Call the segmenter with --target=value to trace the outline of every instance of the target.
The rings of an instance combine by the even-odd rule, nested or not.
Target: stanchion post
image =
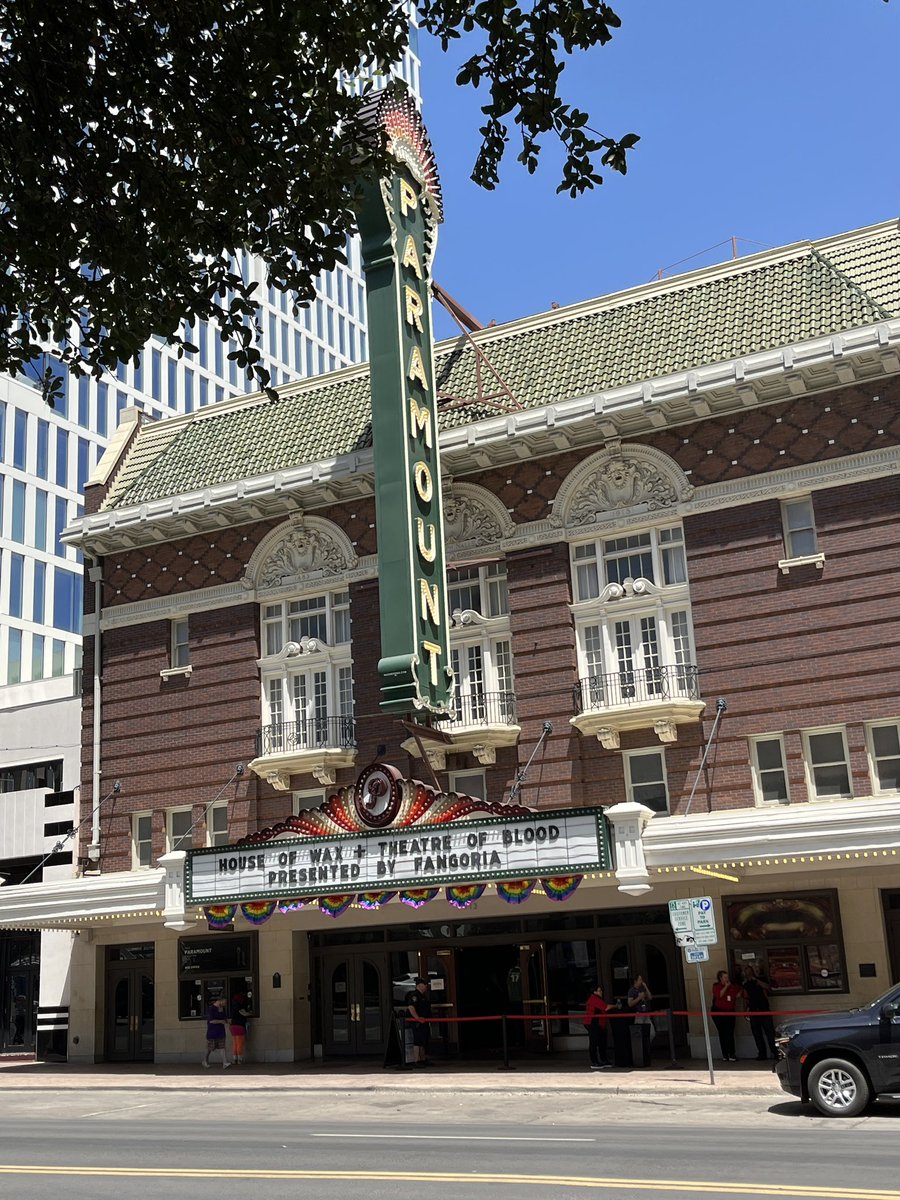
[[[406,1026],[406,1016],[402,1017],[395,1013],[395,1020],[397,1027],[400,1046],[400,1069],[405,1071],[408,1067],[406,1052],[406,1040],[405,1036]]]
[[[508,1021],[505,1014],[501,1018],[502,1044],[503,1062],[501,1070],[513,1070],[516,1069],[510,1065],[509,1057]]]
[[[667,1010],[668,1037],[670,1058],[669,1069],[681,1069],[680,1065],[676,1060],[674,1032],[674,1016],[673,1011],[670,1006]]]

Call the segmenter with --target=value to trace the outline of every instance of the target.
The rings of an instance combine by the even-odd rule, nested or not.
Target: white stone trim
[[[439,437],[443,466],[448,473],[469,474],[480,468],[518,460],[515,443],[530,447],[529,454],[550,453],[578,444],[594,444],[602,437],[632,437],[666,427],[789,399],[792,395],[826,392],[861,379],[872,381],[900,373],[900,319],[895,318],[867,326],[668,375],[537,408],[505,414],[443,431]],[[228,524],[239,524],[239,518],[224,511],[235,506],[260,518],[295,509],[301,500],[307,509],[373,492],[373,454],[367,450],[149,502],[87,515],[71,526],[62,540],[104,554],[116,545],[145,544],[216,526],[223,517]],[[211,406],[217,416],[221,406]]]
[[[818,571],[824,569],[825,561],[825,555],[821,552],[814,554],[779,560],[778,566],[782,574],[786,575],[790,573],[791,569],[809,566],[815,566]]]
[[[306,514],[295,514],[277,526],[260,541],[247,564],[241,583],[246,594],[252,593],[253,598],[266,597],[288,590],[297,593],[324,586],[330,589],[357,565],[358,557],[350,539],[336,523],[320,517]],[[278,548],[300,537],[306,537],[312,544],[311,561],[325,547],[328,555],[321,567],[313,567],[283,576],[278,583],[266,583],[264,575],[267,565]]]

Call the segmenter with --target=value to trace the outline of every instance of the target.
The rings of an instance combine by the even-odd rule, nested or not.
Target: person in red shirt
[[[737,1001],[745,995],[743,989],[731,982],[728,972],[724,970],[718,972],[712,990],[711,1014],[717,1029],[723,1061],[737,1062],[735,1050],[735,1009]]]
[[[610,1069],[611,1065],[607,1058],[607,1019],[605,1015],[611,1006],[603,999],[603,986],[598,983],[588,998],[586,1004],[586,1017],[584,1023],[588,1033],[590,1070]]]

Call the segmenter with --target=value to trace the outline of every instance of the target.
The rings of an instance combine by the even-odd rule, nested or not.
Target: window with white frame
[[[645,805],[656,813],[667,813],[669,803],[664,750],[638,750],[625,752],[623,756],[625,769],[626,789],[629,800]]]
[[[508,615],[509,609],[506,564],[502,561],[447,570],[448,608],[451,614],[458,611],[471,611],[490,618]]]
[[[324,803],[326,797],[326,793],[324,789],[313,789],[294,793],[293,798],[293,811],[295,815],[305,811],[317,808]]]
[[[781,506],[786,559],[796,559],[815,555],[818,551],[813,505],[811,496],[804,496],[783,501]]]
[[[184,809],[172,809],[167,811],[167,839],[169,851],[188,850],[192,848],[192,811],[189,807]]]
[[[349,747],[355,744],[353,713],[353,688],[350,634],[349,592],[345,590],[263,604],[261,612],[263,656],[261,660],[263,724],[261,753],[274,754],[294,750]]]
[[[827,799],[852,797],[848,754],[845,730],[841,728],[802,731],[809,793],[810,797]]]
[[[460,726],[515,723],[514,685],[506,568],[505,561],[448,570],[449,609],[454,615],[454,625],[451,631],[451,664],[455,678],[453,723]]]
[[[683,532],[680,526],[669,526],[573,545],[571,550],[582,708],[591,709],[678,697],[697,698],[697,688]]]
[[[228,828],[228,803],[214,804],[207,814],[207,845],[212,847],[216,846],[227,845],[229,841]]]
[[[470,796],[485,801],[487,800],[486,775],[484,770],[463,770],[449,773],[449,791]]]
[[[170,666],[175,669],[188,667],[190,663],[189,628],[189,618],[179,618],[171,621],[171,633]]]
[[[873,788],[875,793],[900,793],[900,721],[875,722],[866,727]]]
[[[148,813],[135,813],[132,818],[132,860],[134,869],[150,868],[152,864],[152,815]]]
[[[790,800],[783,737],[779,734],[755,737],[750,741],[753,782],[757,803],[786,803]]]

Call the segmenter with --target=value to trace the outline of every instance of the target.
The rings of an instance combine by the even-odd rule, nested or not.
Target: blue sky
[[[485,193],[468,180],[478,146],[479,94],[456,87],[453,75],[465,52],[457,46],[446,54],[422,35],[424,117],[435,147],[445,199],[445,222],[440,235],[434,278],[481,321],[505,321],[653,280],[658,271],[736,235],[741,253],[827,235],[900,215],[897,82],[900,51],[900,0],[756,0],[611,0],[624,25],[610,45],[572,59],[562,78],[566,98],[591,113],[591,126],[616,137],[633,130],[641,135],[627,177],[607,173],[605,185],[578,199],[555,195],[561,154],[548,143],[537,174],[531,177],[516,163],[513,143],[497,191]],[[730,244],[666,272],[670,274],[730,258]],[[457,332],[445,313],[435,309],[437,336]]]

